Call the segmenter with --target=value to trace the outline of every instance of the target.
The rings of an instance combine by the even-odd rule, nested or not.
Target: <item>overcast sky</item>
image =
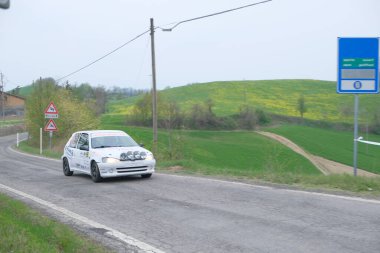
[[[157,81],[158,88],[173,87],[191,83],[224,80],[308,79],[336,80],[337,37],[380,37],[380,0],[274,0],[268,3],[226,14],[183,24],[171,32],[156,31],[156,41]],[[256,0],[193,0],[189,1],[166,0],[11,0],[11,9],[0,11],[0,70],[6,77],[6,90],[30,84],[39,77],[48,77],[59,78],[83,66],[101,56],[148,29],[150,17],[154,18],[156,25],[164,28],[166,24],[252,3]],[[151,62],[149,33],[100,62],[68,78],[71,84],[87,82],[94,85],[130,87],[147,89],[151,87]]]

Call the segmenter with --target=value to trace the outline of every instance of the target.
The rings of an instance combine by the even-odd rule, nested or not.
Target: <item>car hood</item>
[[[127,153],[128,151],[135,152],[135,151],[142,152],[146,152],[147,154],[151,154],[151,152],[141,147],[137,147],[120,147],[104,148],[94,149],[93,152],[96,155],[103,157],[110,157],[119,159],[121,154],[123,153]]]

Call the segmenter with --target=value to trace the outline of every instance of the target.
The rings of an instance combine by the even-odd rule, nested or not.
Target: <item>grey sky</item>
[[[337,37],[380,37],[380,0],[274,0],[269,3],[214,17],[180,25],[172,32],[156,32],[157,81],[159,88],[179,86],[190,83],[222,80],[309,79],[336,80]],[[164,0],[11,0],[11,8],[7,10],[0,10],[0,69],[6,76],[6,91],[18,85],[27,85],[41,76],[59,78],[71,72],[110,51],[149,28],[149,18],[154,17],[156,25],[162,26],[166,24],[256,2],[253,0],[194,0],[190,1]],[[104,60],[79,73],[69,77],[69,82],[76,83],[88,82],[93,85],[151,88],[151,65],[149,35],[148,34]]]

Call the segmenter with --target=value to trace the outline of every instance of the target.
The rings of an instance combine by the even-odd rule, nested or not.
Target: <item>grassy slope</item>
[[[206,99],[211,98],[215,104],[214,110],[217,115],[229,115],[237,113],[240,106],[246,103],[253,106],[261,108],[277,114],[292,116],[298,116],[296,109],[297,101],[302,93],[305,97],[308,110],[305,114],[305,118],[320,120],[327,120],[337,122],[345,122],[352,123],[353,95],[341,94],[336,94],[336,83],[329,81],[307,80],[268,80],[266,81],[238,81],[216,82],[189,85],[185,86],[168,89],[160,92],[164,97],[178,102],[184,111],[188,111],[195,103],[203,103]],[[380,105],[379,95],[360,95],[361,122],[365,122],[373,116],[365,111],[374,112]],[[112,114],[121,116],[121,115],[129,112],[131,107],[138,97],[134,97],[125,100],[113,101],[109,103],[108,110]],[[342,111],[346,111],[346,115],[343,115]]]
[[[166,158],[164,159],[159,159],[159,165],[170,165],[178,163],[194,170],[201,170],[211,173],[219,171],[227,174],[251,176],[258,173],[267,172],[295,172],[303,174],[319,174],[315,167],[308,161],[301,156],[293,152],[289,149],[275,142],[252,132],[224,132],[202,131],[177,131],[173,133],[173,149],[179,150],[175,155],[182,154],[183,156],[179,161],[170,161],[168,153],[168,132],[159,131],[159,156]],[[120,129],[127,132],[138,142],[145,143],[149,150],[151,147],[152,134],[151,129],[131,127],[124,127],[118,124],[113,124],[103,123],[102,128],[107,129]],[[168,161],[164,163],[160,161]]]
[[[33,154],[39,156],[40,154],[40,148],[38,147],[33,147],[29,145],[28,145],[26,141],[24,141],[19,143],[19,149],[24,152],[26,153]],[[62,147],[62,152],[58,152],[44,148],[43,151],[42,156],[45,156],[57,159],[60,159],[63,153],[63,149]]]
[[[24,120],[20,119],[15,119],[17,120],[4,120],[6,121],[1,120],[0,123],[0,128],[3,127],[5,127],[17,125],[24,123]]]
[[[353,132],[346,132],[314,128],[310,127],[285,125],[277,128],[270,128],[266,130],[283,136],[288,138],[311,153],[328,159],[349,165],[352,165],[353,157]],[[359,143],[358,148],[358,167],[372,172],[380,174],[380,155],[379,157],[380,147],[376,146]],[[370,135],[368,136],[364,133],[359,133],[365,138],[373,141],[380,142],[380,136],[376,135]]]
[[[82,236],[77,234],[74,230],[65,225],[60,224],[43,216],[32,210],[22,203],[18,201],[12,200],[4,195],[0,194],[0,252],[109,252],[109,251],[93,241],[86,239]]]
[[[20,90],[19,95],[25,97],[26,97],[30,94],[31,94],[33,90],[33,86],[32,85],[28,85],[28,86],[21,87]]]
[[[20,87],[19,92],[19,94],[18,95],[23,97],[27,97],[30,93],[31,95],[32,89],[33,91],[33,87],[32,85],[28,85],[26,86]],[[7,92],[11,93],[11,90],[7,91]]]
[[[186,168],[185,173],[196,173],[234,177],[253,178],[276,183],[296,185],[300,185],[313,188],[324,188],[343,190],[354,192],[369,193],[376,195],[380,194],[380,180],[372,178],[355,177],[347,175],[336,175],[324,176],[318,171],[305,159],[277,142],[271,140],[251,132],[195,131],[182,131],[173,133],[174,142],[173,146],[180,144],[179,150],[183,150],[184,158],[177,160],[172,160],[161,157],[168,147],[168,136],[167,132],[159,131],[159,149],[161,154],[158,158],[158,165],[162,170],[169,166],[179,165]],[[127,127],[116,124],[107,124],[103,122],[102,128],[107,129],[118,129],[126,131],[137,141],[141,143],[145,143],[147,148],[151,150],[152,130],[145,128]]]
[[[169,145],[169,136],[167,132],[159,130],[159,151],[157,155],[160,166],[181,165],[193,171],[201,171],[214,174],[226,174],[238,176],[255,176],[259,173],[299,173],[305,175],[316,175],[320,173],[309,161],[282,145],[276,142],[255,133],[251,132],[205,131],[175,131],[172,135],[173,150],[172,155],[181,157],[174,158],[170,158]],[[148,149],[152,149],[152,130],[147,128],[129,127],[116,123],[102,122],[101,129],[119,129],[127,132],[139,143],[144,143]],[[29,147],[26,142],[21,142],[19,149],[25,152],[39,155],[39,148]],[[44,149],[43,155],[59,159],[63,152],[56,152]]]

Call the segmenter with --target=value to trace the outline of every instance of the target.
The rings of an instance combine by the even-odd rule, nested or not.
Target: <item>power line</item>
[[[64,76],[57,79],[55,80],[58,82],[61,80],[73,75],[87,68],[103,59],[119,50],[125,46],[136,40],[144,35],[149,32],[150,32],[150,30],[146,30],[146,31],[136,36],[132,39],[128,41],[106,54],[84,66]]]
[[[20,86],[20,85],[13,81],[8,78],[6,77],[8,76],[4,76],[5,79],[7,83],[9,83],[16,86]]]
[[[142,69],[143,69],[145,62],[148,50],[148,47],[150,39],[148,36],[147,39],[143,55],[140,66],[138,73],[136,77],[136,81],[134,82],[138,83],[140,81]]]
[[[6,82],[7,83],[15,85],[18,85],[16,83],[12,81],[8,78],[7,77],[4,73],[3,75],[3,72],[0,71],[1,74],[3,79],[3,86],[5,87]]]
[[[235,8],[219,12],[206,15],[181,21],[175,24],[173,27],[169,28],[163,28],[159,27],[164,31],[171,31],[179,25],[184,23],[193,21],[210,17],[226,13],[231,12],[242,9],[250,7],[257,5],[266,3],[271,1],[273,0],[265,0],[267,1],[263,1],[250,4]],[[171,24],[173,24],[172,22]]]
[[[163,30],[164,31],[170,31],[172,30],[181,24],[184,23],[193,21],[210,17],[242,9],[257,5],[266,3],[271,1],[273,0],[268,0],[264,1],[258,2],[227,10],[207,15],[189,19],[181,21],[176,23],[177,22],[169,23],[171,24],[175,24],[173,27],[169,28],[162,28],[158,26],[154,27],[154,31],[155,30],[159,28]],[[102,60],[108,56],[114,53],[127,45],[141,37],[151,31],[149,29],[130,40],[106,54],[102,56],[82,67],[64,76],[57,79],[55,80],[58,82],[81,71]]]

